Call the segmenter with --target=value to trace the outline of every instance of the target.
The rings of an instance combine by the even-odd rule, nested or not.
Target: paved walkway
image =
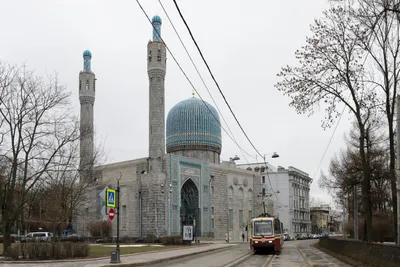
[[[311,241],[307,241],[303,243],[303,242],[297,247],[300,253],[305,260],[309,266],[321,267],[326,266],[333,267],[337,266],[338,267],[351,267],[351,265],[349,265],[335,258],[316,248],[312,245],[318,242],[318,240],[313,240]]]
[[[193,255],[206,252],[230,247],[236,244],[224,244],[220,243],[218,244],[213,244],[201,246],[192,247],[181,249],[161,251],[145,253],[140,253],[128,255],[121,255],[121,264],[110,264],[110,257],[106,258],[92,260],[76,261],[45,261],[32,263],[27,261],[23,262],[18,262],[0,263],[0,266],[9,267],[23,266],[30,267],[42,266],[43,267],[93,267],[116,266],[133,266],[152,263],[156,263],[168,259],[176,259],[190,255]]]

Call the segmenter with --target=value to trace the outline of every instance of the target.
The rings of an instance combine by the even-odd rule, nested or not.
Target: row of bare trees
[[[297,65],[284,67],[278,75],[281,80],[276,84],[276,88],[292,98],[290,105],[296,109],[299,113],[312,114],[316,107],[324,106],[327,115],[321,126],[325,128],[330,127],[335,123],[345,110],[349,111],[355,122],[356,148],[358,176],[355,181],[361,185],[362,209],[365,222],[365,241],[372,241],[372,217],[373,213],[371,187],[375,178],[375,166],[371,164],[371,154],[368,147],[370,128],[377,121],[384,120],[387,140],[388,181],[390,181],[390,188],[393,218],[392,226],[397,236],[397,207],[395,157],[395,132],[394,125],[395,103],[398,84],[400,80],[400,42],[399,33],[400,27],[399,0],[331,0],[329,9],[324,12],[321,19],[317,19],[311,27],[312,36],[306,38],[306,45],[296,52]]]
[[[47,223],[48,230],[53,230],[72,221],[73,211],[83,201],[84,191],[89,184],[79,180],[79,123],[72,110],[70,99],[70,92],[59,81],[56,75],[44,78],[38,77],[24,66],[20,67],[0,62],[0,186],[1,230],[4,244],[3,249],[5,253],[10,245],[10,235],[18,230],[23,232],[26,225],[30,223]]]

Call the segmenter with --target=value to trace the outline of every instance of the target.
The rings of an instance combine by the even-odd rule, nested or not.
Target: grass
[[[169,246],[164,246],[160,247],[156,246],[131,247],[120,247],[120,253],[121,255],[128,254],[141,253],[145,252],[158,251],[168,249],[187,247],[188,246],[176,246],[171,245]],[[89,253],[89,258],[104,257],[110,256],[111,255],[111,251],[115,251],[116,250],[116,246],[112,247],[106,247],[102,245],[98,245],[94,246],[90,246]]]

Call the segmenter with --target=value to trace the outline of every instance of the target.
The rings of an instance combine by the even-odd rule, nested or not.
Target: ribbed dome
[[[91,52],[89,50],[85,50],[83,53],[83,57],[87,57],[91,58],[92,56]]]
[[[162,23],[161,17],[157,15],[155,15],[152,19],[152,23],[159,22],[157,23]]]
[[[220,153],[222,145],[221,142],[221,129],[219,116],[215,108],[206,102],[194,97],[180,102],[173,107],[168,114],[166,129],[166,141],[167,153],[171,152],[189,149],[212,151]]]

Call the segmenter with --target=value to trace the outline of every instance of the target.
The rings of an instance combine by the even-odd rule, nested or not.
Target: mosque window
[[[233,229],[233,209],[229,209],[229,229]]]
[[[96,79],[94,79],[93,84],[93,89],[95,92],[95,87]]]
[[[122,206],[121,215],[122,219],[121,217],[122,224],[121,222],[123,228],[126,228],[127,224],[126,220],[127,218],[126,209],[126,205],[124,205]]]
[[[159,48],[158,51],[157,59],[160,63],[161,59],[161,51]]]
[[[86,90],[89,90],[89,80],[87,80],[86,83]]]
[[[244,225],[243,220],[243,210],[239,210],[239,226],[242,227]]]
[[[80,79],[79,84],[79,90],[83,89],[82,88],[82,81]]]

